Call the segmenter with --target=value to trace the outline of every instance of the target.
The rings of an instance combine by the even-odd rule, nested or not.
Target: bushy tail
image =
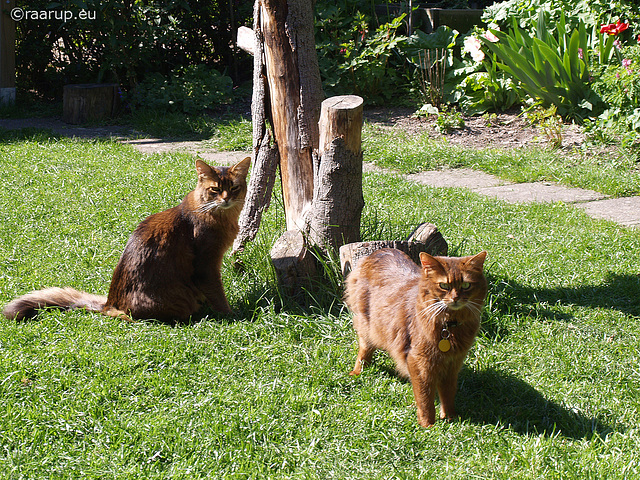
[[[3,311],[3,315],[7,318],[21,320],[25,318],[30,318],[35,316],[38,309],[49,307],[55,307],[65,309],[83,308],[91,311],[102,312],[106,303],[107,297],[79,291],[69,287],[63,288],[54,287],[31,292],[19,297],[7,304]]]

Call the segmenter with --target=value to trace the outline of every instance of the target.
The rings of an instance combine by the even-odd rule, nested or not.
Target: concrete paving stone
[[[536,202],[547,203],[562,202],[566,203],[589,202],[606,198],[606,195],[594,191],[576,188],[572,188],[545,182],[535,182],[533,183],[526,183],[505,185],[493,187],[474,189],[474,191],[481,194],[498,198],[511,203],[523,203]]]
[[[468,188],[474,190],[482,188],[493,187],[508,183],[492,175],[483,172],[462,168],[453,170],[429,171],[407,175],[406,178],[411,181],[436,187],[452,188],[453,187]]]
[[[583,209],[589,215],[595,218],[603,219],[613,221],[626,226],[640,228],[640,196],[634,196],[634,197],[614,198],[579,204],[577,206]]]

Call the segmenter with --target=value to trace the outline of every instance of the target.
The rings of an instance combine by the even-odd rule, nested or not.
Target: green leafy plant
[[[137,85],[130,98],[132,108],[161,109],[167,111],[176,111],[192,114],[201,112],[229,102],[232,94],[232,79],[204,65],[199,65],[179,68],[167,77],[157,74],[148,76],[144,81]]]
[[[423,104],[430,104],[437,108],[443,103],[451,102],[457,79],[449,72],[455,63],[454,50],[459,33],[447,26],[443,25],[430,34],[426,34],[420,30],[416,31],[400,45],[400,52],[407,61],[406,71],[410,81]]]
[[[16,22],[16,64],[18,89],[53,98],[61,97],[63,84],[103,81],[119,83],[124,90],[129,90],[149,75],[155,73],[166,75],[180,66],[204,64],[228,66],[230,72],[244,72],[243,66],[251,67],[250,57],[238,55],[234,47],[235,25],[250,24],[253,2],[198,2],[182,0],[31,0],[19,6],[39,14]],[[62,11],[73,14],[73,18],[64,22],[58,19]],[[91,14],[90,19],[80,19],[80,12]]]
[[[316,28],[315,33],[320,71],[325,89],[330,94],[354,93],[360,95],[369,103],[382,103],[394,97],[405,85],[400,66],[405,60],[398,55],[398,48],[407,38],[396,33],[403,23],[406,14],[401,15],[377,26],[372,17],[360,11],[361,5],[353,5],[354,9],[346,5],[328,5],[323,9],[317,8]]]
[[[531,125],[535,125],[541,130],[552,149],[556,149],[562,146],[563,134],[563,127],[564,127],[562,118],[557,114],[557,110],[555,106],[544,108],[538,105],[537,107],[527,112],[526,116]]]
[[[444,99],[444,90],[447,61],[447,49],[435,49],[433,50],[425,50],[424,53],[419,55],[419,60],[420,64],[417,70],[419,77],[419,87],[424,101],[429,103],[439,109]]]
[[[601,108],[601,100],[590,87],[590,75],[585,56],[588,50],[588,38],[584,23],[579,21],[579,27],[572,31],[567,29],[564,14],[557,23],[554,35],[545,27],[545,12],[541,10],[536,23],[535,36],[530,35],[519,27],[515,18],[508,33],[490,28],[491,33],[497,37],[497,43],[481,36],[484,46],[497,57],[497,67],[516,78],[525,92],[545,106],[556,105],[559,114],[581,117],[591,116]]]
[[[513,79],[501,72],[492,75],[488,72],[476,72],[465,77],[457,87],[461,94],[458,100],[459,105],[466,114],[471,115],[483,114],[488,111],[496,111],[505,110],[512,107],[520,102],[520,97]]]
[[[443,134],[449,133],[453,130],[460,129],[465,127],[465,122],[463,116],[457,109],[453,108],[450,109],[447,105],[443,105],[440,109],[436,121],[436,125],[439,132]]]
[[[587,125],[587,132],[590,138],[600,143],[609,143],[617,139],[623,145],[630,147],[634,150],[639,150],[638,146],[640,127],[640,45],[626,47],[620,50],[621,61],[602,66],[594,72],[595,79],[593,87],[607,105],[607,109],[597,118]]]
[[[397,34],[397,29],[401,26],[404,14],[378,27],[372,35],[364,35],[360,43],[346,43],[342,45],[344,51],[346,63],[339,67],[340,74],[346,79],[354,93],[362,96],[372,102],[378,102],[382,99],[391,99],[394,93],[395,87],[401,78],[396,69],[391,68],[390,60],[396,47],[405,40],[405,37]]]

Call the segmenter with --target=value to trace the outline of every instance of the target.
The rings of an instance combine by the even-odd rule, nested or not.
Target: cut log
[[[427,244],[433,243],[435,249],[444,248],[445,253],[441,255],[446,255],[447,244],[435,225],[428,223],[422,223],[408,236],[407,241],[410,242],[421,242]],[[437,247],[439,243],[440,247]]]
[[[63,91],[63,121],[70,124],[81,124],[90,121],[99,121],[114,116],[119,108],[119,96],[117,84],[80,84],[76,85],[65,85]]]
[[[304,236],[300,230],[296,229],[286,231],[274,244],[271,250],[270,255],[274,266],[279,286],[284,287],[288,294],[292,294],[299,293],[301,285],[308,283],[309,279],[313,278],[316,274],[315,258],[309,250]]]
[[[360,222],[364,201],[362,189],[362,167],[363,163],[361,140],[363,99],[353,95],[331,97],[322,102],[319,129],[320,135],[318,160],[314,170],[314,196],[308,218],[310,239],[315,244],[323,248],[337,249],[343,244],[360,241]]]
[[[351,270],[356,266],[359,260],[382,248],[394,248],[402,251],[408,255],[416,264],[420,265],[419,254],[425,252],[435,256],[443,256],[448,254],[448,244],[436,227],[433,225],[426,223],[420,225],[414,233],[420,230],[419,241],[414,240],[408,241],[381,241],[359,242],[347,244],[340,247],[340,260],[342,273],[346,277]]]

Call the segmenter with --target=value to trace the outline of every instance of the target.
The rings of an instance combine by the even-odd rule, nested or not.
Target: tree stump
[[[436,227],[433,224],[423,223],[410,235],[408,240],[402,241],[380,241],[360,242],[347,244],[340,247],[340,257],[341,269],[343,276],[347,276],[349,272],[355,268],[359,260],[382,248],[394,248],[402,251],[408,255],[416,264],[420,265],[420,261],[419,256],[421,252],[425,252],[435,256],[443,256],[448,254],[448,244]]]
[[[63,93],[63,121],[70,124],[81,124],[90,121],[99,121],[114,116],[119,108],[119,96],[117,84],[79,84],[75,85],[65,85]]]
[[[314,179],[313,200],[308,220],[310,238],[313,243],[323,248],[337,249],[343,244],[360,241],[360,222],[364,201],[362,189],[362,166],[363,162],[361,142],[363,99],[353,95],[331,97],[322,102],[319,126],[320,137],[318,159],[314,169]]]
[[[271,250],[270,254],[279,284],[289,294],[294,294],[299,293],[301,285],[308,283],[310,279],[316,275],[316,267],[314,255],[309,251],[307,243],[304,236],[300,230],[295,229],[286,231],[274,244]]]

